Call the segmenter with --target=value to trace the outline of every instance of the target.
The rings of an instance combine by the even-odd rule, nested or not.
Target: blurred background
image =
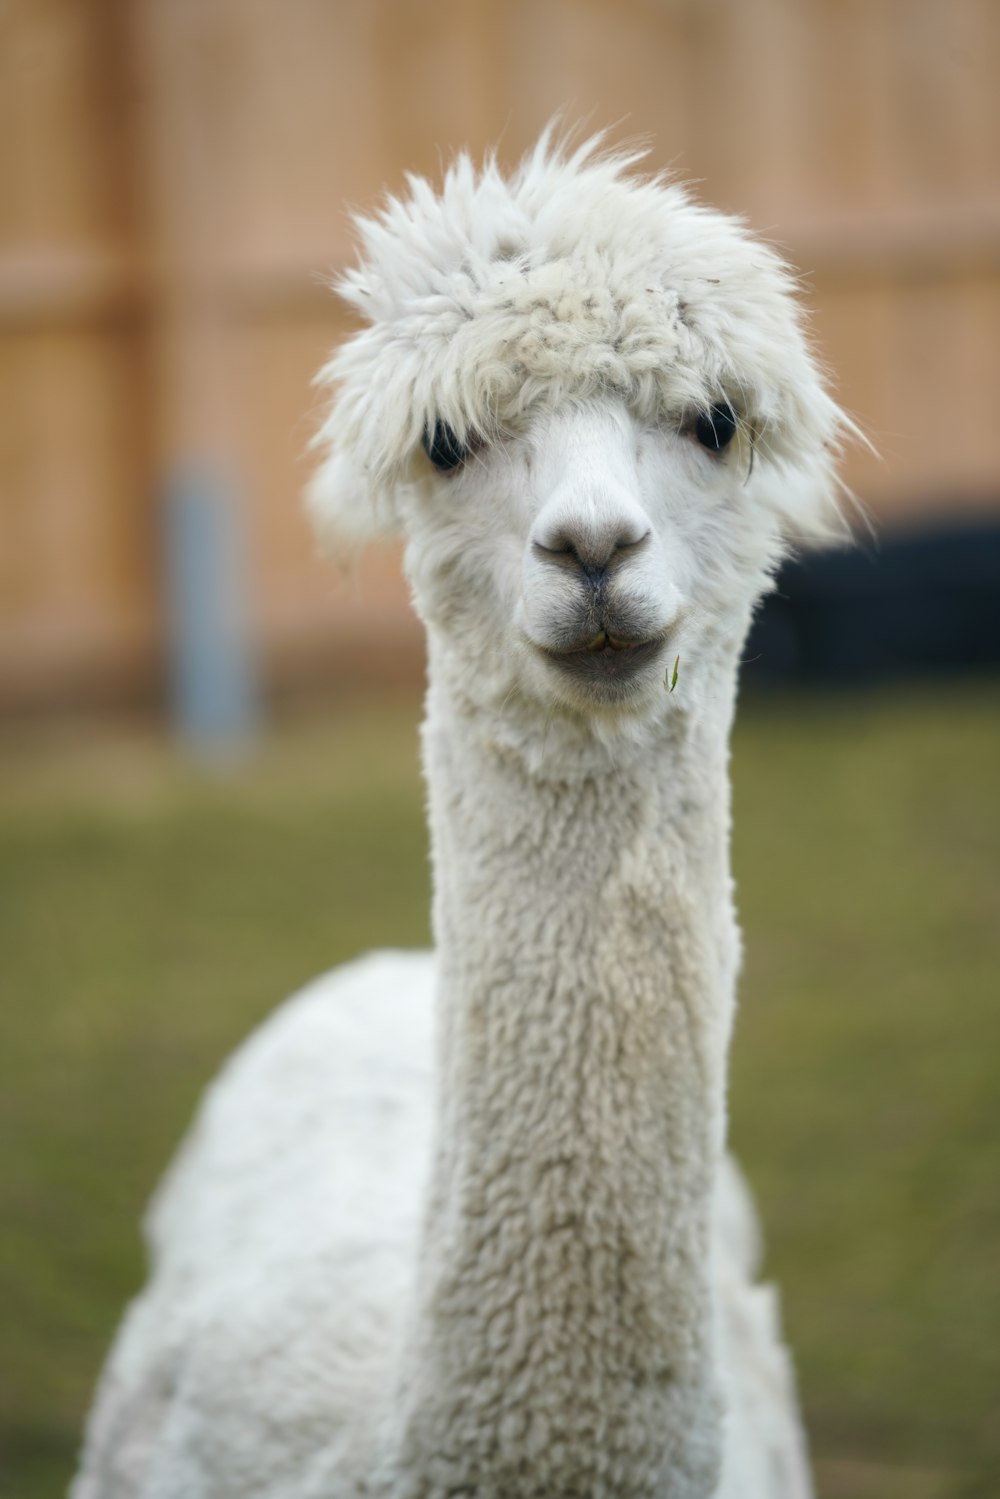
[[[311,377],[349,325],[324,283],[352,254],[349,214],[464,146],[513,162],[554,113],[651,142],[651,166],[672,168],[712,204],[742,214],[801,270],[815,338],[845,404],[879,452],[854,447],[843,470],[875,525],[855,549],[793,563],[754,628],[734,752],[736,869],[747,950],[732,1099],[734,1141],[758,1188],[825,1499],[994,1499],[1000,1492],[1000,963],[1000,7],[992,0],[167,0],[0,0],[0,1113],[6,1169],[0,1182],[0,1493],[25,1499],[64,1491],[96,1372],[122,1305],[143,1274],[137,1223],[148,1193],[217,1063],[285,991],[366,945],[426,942],[428,886],[416,741],[423,652],[391,548],[371,552],[347,579],[317,556],[298,503],[317,411]]]

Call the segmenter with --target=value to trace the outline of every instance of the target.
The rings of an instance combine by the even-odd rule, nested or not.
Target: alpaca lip
[[[543,646],[543,654],[558,668],[581,681],[597,685],[627,681],[661,654],[665,643],[664,636],[631,641],[602,630],[584,644],[561,650]]]

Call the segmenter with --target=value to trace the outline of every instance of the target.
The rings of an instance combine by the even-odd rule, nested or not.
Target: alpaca
[[[738,222],[695,204],[678,184],[637,174],[637,159],[545,138],[510,177],[460,155],[437,193],[423,179],[360,225],[361,257],[338,288],[365,321],[320,377],[333,393],[309,504],[322,527],[359,538],[388,531],[404,538],[406,570],[429,646],[423,746],[433,849],[435,954],[375,953],[307,987],[249,1039],[216,1080],[148,1215],[152,1278],[127,1314],[100,1385],[73,1499],[803,1499],[812,1492],[791,1373],[770,1288],[758,1285],[754,1210],[725,1146],[725,1079],[740,950],[729,871],[728,743],[740,653],[752,611],[786,548],[839,528],[833,457],[845,424],[809,354],[788,270]]]

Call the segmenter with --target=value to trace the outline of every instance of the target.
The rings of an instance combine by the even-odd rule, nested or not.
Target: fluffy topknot
[[[522,430],[536,410],[570,399],[614,395],[645,422],[671,424],[724,399],[752,435],[764,502],[780,513],[784,532],[801,537],[829,534],[837,519],[834,449],[847,421],[829,395],[804,335],[793,275],[773,250],[754,238],[740,221],[694,203],[683,187],[662,177],[642,177],[633,170],[645,153],[610,154],[598,135],[571,152],[549,132],[506,179],[491,156],[478,172],[466,153],[455,158],[438,193],[422,178],[408,178],[409,196],[388,199],[377,215],[356,219],[362,253],[335,288],[368,324],[340,347],[318,377],[334,398],[316,442],[325,457],[309,495],[319,525],[356,535],[393,526],[393,492],[407,477],[424,432],[443,420],[460,439],[488,440]]]

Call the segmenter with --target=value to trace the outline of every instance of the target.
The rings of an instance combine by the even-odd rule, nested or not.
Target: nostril
[[[615,552],[632,552],[640,550],[649,542],[652,534],[651,527],[647,527],[636,536],[631,530],[627,533],[622,532],[616,543]]]
[[[599,531],[588,529],[573,530],[563,527],[533,541],[533,550],[540,559],[559,565],[579,568],[591,579],[603,573],[619,555],[637,552],[647,544],[651,536],[651,528],[639,531],[629,524]]]
[[[560,568],[575,577],[583,576],[592,588],[598,589],[604,581],[607,573],[607,565],[602,562],[589,561],[591,552],[582,552],[578,545],[568,537],[550,538],[553,542],[558,541],[557,546],[535,541],[532,549],[540,561]]]
[[[541,560],[564,566],[577,567],[581,565],[581,560],[576,548],[569,540],[561,537],[547,538],[545,543],[536,539],[532,543],[532,548],[535,554]]]

